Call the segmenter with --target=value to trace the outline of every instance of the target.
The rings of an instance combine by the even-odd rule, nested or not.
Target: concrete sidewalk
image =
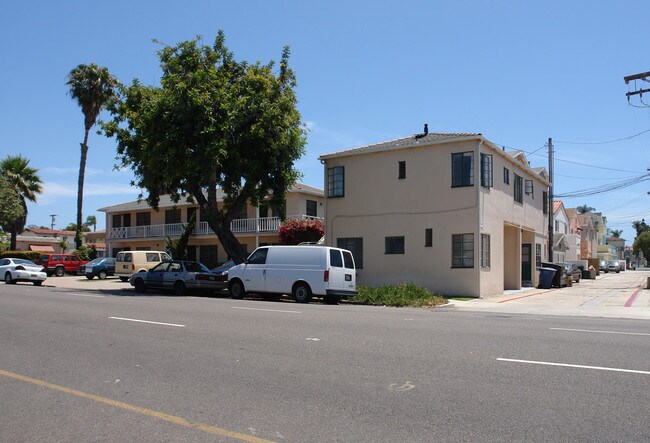
[[[522,314],[577,316],[641,319],[650,319],[650,290],[645,289],[650,271],[628,271],[617,273],[602,274],[594,280],[582,279],[570,287],[546,289],[527,288],[515,291],[507,291],[501,296],[465,301],[452,301],[447,306],[457,309],[476,311]]]

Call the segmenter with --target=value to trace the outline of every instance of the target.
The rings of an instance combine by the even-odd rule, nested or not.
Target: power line
[[[608,212],[616,210],[638,201],[648,196],[648,193],[645,193],[634,199],[627,202],[621,204],[612,208],[610,208],[602,212]]]
[[[609,170],[618,172],[633,173],[637,174],[640,172],[638,171],[634,171],[618,169],[592,165],[586,164],[582,162],[578,162],[567,160],[561,159],[556,157],[555,160],[558,160],[564,162],[578,165],[582,166],[595,168],[600,169]],[[537,156],[543,156],[540,154],[534,154]]]
[[[562,141],[556,141],[556,143],[570,144],[587,145],[594,145],[614,143],[617,142],[631,139],[639,136],[645,133],[650,132],[650,129],[640,132],[640,133],[625,137],[613,140],[598,142],[584,142]]]
[[[647,173],[640,176],[609,184],[605,184],[594,188],[580,190],[572,192],[556,195],[557,198],[569,198],[590,196],[610,192],[628,187],[644,181],[650,180],[650,173]]]

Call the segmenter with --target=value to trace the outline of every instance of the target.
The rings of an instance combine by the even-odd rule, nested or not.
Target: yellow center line
[[[192,422],[180,417],[118,401],[54,384],[41,380],[2,370],[0,370],[0,376],[2,376],[21,381],[63,393],[105,404],[128,411],[140,414],[185,427],[202,431],[211,434],[228,437],[238,440],[250,443],[272,443],[271,441],[206,424]]]

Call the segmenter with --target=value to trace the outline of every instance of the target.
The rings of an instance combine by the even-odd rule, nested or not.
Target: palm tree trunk
[[[85,168],[86,164],[88,147],[87,144],[90,128],[86,128],[85,133],[84,140],[81,146],[81,153],[79,173],[78,184],[77,209],[77,225],[75,239],[75,244],[77,249],[81,248],[82,244],[82,217],[83,195],[85,172]]]

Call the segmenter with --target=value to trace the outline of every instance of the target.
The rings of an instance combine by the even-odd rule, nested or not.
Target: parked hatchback
[[[213,292],[222,290],[226,287],[227,282],[219,280],[215,274],[211,273],[209,269],[199,262],[189,261],[164,261],[145,272],[134,273],[130,278],[130,284],[134,287],[136,292],[143,293],[151,288],[157,289],[172,290],[178,295],[185,295],[187,291]]]
[[[85,264],[79,266],[77,273],[79,275],[85,275],[86,278],[90,280],[97,276],[100,280],[104,280],[108,276],[113,276],[115,272],[115,258],[97,258]]]

